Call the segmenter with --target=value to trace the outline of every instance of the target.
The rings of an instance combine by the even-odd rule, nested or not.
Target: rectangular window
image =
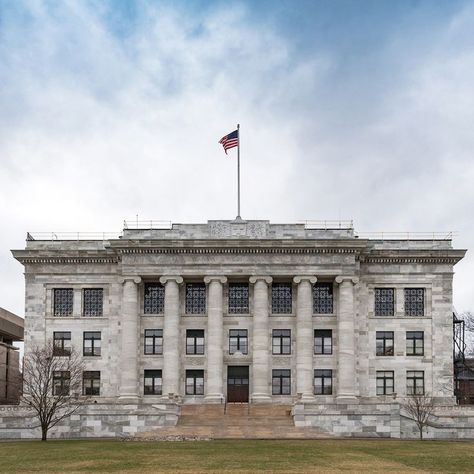
[[[53,355],[58,356],[71,356],[71,332],[53,332]]]
[[[229,332],[229,354],[233,354],[237,352],[244,354],[248,354],[248,334],[247,330],[240,330],[230,329]]]
[[[204,283],[188,283],[186,285],[185,308],[186,314],[206,314],[206,287]]]
[[[375,303],[374,312],[375,316],[394,316],[394,288],[375,288]]]
[[[159,283],[145,283],[144,292],[144,314],[164,314],[164,304],[165,290],[163,285]]]
[[[186,370],[186,395],[204,395],[204,370]]]
[[[313,287],[313,312],[316,314],[333,314],[333,285],[330,283],[316,283]]]
[[[394,393],[394,371],[376,371],[376,395],[390,395]]]
[[[424,316],[424,288],[405,288],[404,292],[405,294],[405,316]]]
[[[186,354],[191,355],[204,355],[204,330],[186,330]]]
[[[288,369],[273,369],[272,372],[272,395],[291,395],[291,371]]]
[[[406,356],[424,356],[424,331],[406,331]]]
[[[162,395],[162,370],[144,370],[144,395]]]
[[[275,328],[272,333],[272,353],[276,355],[284,355],[291,354],[291,330],[286,329],[280,330]]]
[[[314,330],[314,354],[332,354],[332,330]]]
[[[273,283],[272,288],[272,314],[292,314],[292,283]]]
[[[144,333],[144,353],[147,355],[159,355],[163,353],[163,329],[146,329]]]
[[[229,302],[228,312],[231,314],[249,314],[249,285],[246,283],[230,283],[228,288]]]
[[[83,371],[83,395],[94,396],[100,396],[100,371]]]
[[[62,395],[65,396],[69,395],[70,385],[70,371],[53,371],[53,395],[56,396]]]
[[[63,317],[68,316],[72,316],[73,312],[73,288],[57,288],[53,290],[53,312],[54,316]]]
[[[424,371],[407,371],[407,395],[424,395],[425,388],[424,387]]]
[[[83,316],[95,317],[98,316],[103,316],[103,288],[90,288],[83,290]]]
[[[83,356],[101,356],[101,332],[83,332]]]
[[[314,395],[332,395],[332,370],[326,369],[318,369],[314,371]]]
[[[394,356],[394,331],[376,331],[376,356]]]

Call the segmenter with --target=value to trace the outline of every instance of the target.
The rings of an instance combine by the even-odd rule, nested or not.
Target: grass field
[[[375,440],[247,441],[153,442],[88,441],[8,442],[0,443],[0,472],[17,473],[22,472],[60,473],[107,472],[136,473],[175,472],[190,473],[210,472],[219,473],[243,473],[266,472],[284,473],[339,472],[389,472],[393,473],[412,472],[474,472],[474,442],[409,441]]]

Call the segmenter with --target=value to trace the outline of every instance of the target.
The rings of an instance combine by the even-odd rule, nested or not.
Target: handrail
[[[132,229],[130,230],[136,229],[134,230],[143,229],[172,229],[172,222],[168,220],[147,219],[145,220],[133,219],[135,220],[124,220],[123,224],[123,228],[127,230]]]
[[[360,238],[365,238],[377,240],[433,240],[451,240],[459,233],[454,231],[434,232],[396,232],[376,231],[374,232],[356,232],[356,236]]]
[[[354,229],[353,220],[301,220],[300,222],[304,224],[306,229],[322,229],[326,230],[331,229]]]
[[[99,240],[117,239],[121,237],[121,233],[115,232],[67,232],[27,232],[26,241],[51,241],[74,240],[94,240],[101,241]]]

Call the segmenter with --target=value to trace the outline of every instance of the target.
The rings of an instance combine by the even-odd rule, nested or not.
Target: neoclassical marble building
[[[452,295],[453,267],[466,253],[452,248],[451,238],[366,239],[356,234],[351,225],[272,224],[265,221],[209,221],[205,224],[175,224],[167,228],[125,228],[120,238],[45,240],[30,235],[25,249],[12,251],[15,258],[24,265],[26,286],[25,351],[52,338],[60,352],[74,346],[83,352],[86,367],[83,391],[101,406],[110,405],[126,414],[128,406],[135,414],[153,405],[171,414],[171,405],[242,402],[292,405],[295,425],[323,425],[331,432],[371,427],[392,432],[398,430],[394,406],[410,392],[428,392],[444,404],[452,404]]]

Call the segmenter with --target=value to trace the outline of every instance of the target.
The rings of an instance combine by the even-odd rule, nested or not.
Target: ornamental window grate
[[[277,314],[292,314],[292,287],[291,283],[274,283],[272,286],[272,313]]]
[[[316,314],[333,314],[333,285],[330,283],[316,283],[313,287],[313,312]]]
[[[73,313],[73,288],[56,288],[53,292],[53,308],[54,316],[71,316]]]
[[[394,316],[394,288],[375,288],[375,306],[374,310],[375,316]]]
[[[83,298],[84,307],[83,310],[83,316],[103,316],[103,288],[90,288],[88,289],[84,289]]]
[[[242,283],[230,283],[229,286],[229,303],[228,312],[232,314],[249,314],[249,288],[248,284]]]
[[[165,291],[164,286],[159,283],[146,283],[144,291],[144,314],[164,314],[164,305]]]
[[[405,288],[405,316],[424,316],[424,288]]]
[[[206,287],[204,283],[186,283],[186,289],[185,308],[186,314],[206,314]]]

